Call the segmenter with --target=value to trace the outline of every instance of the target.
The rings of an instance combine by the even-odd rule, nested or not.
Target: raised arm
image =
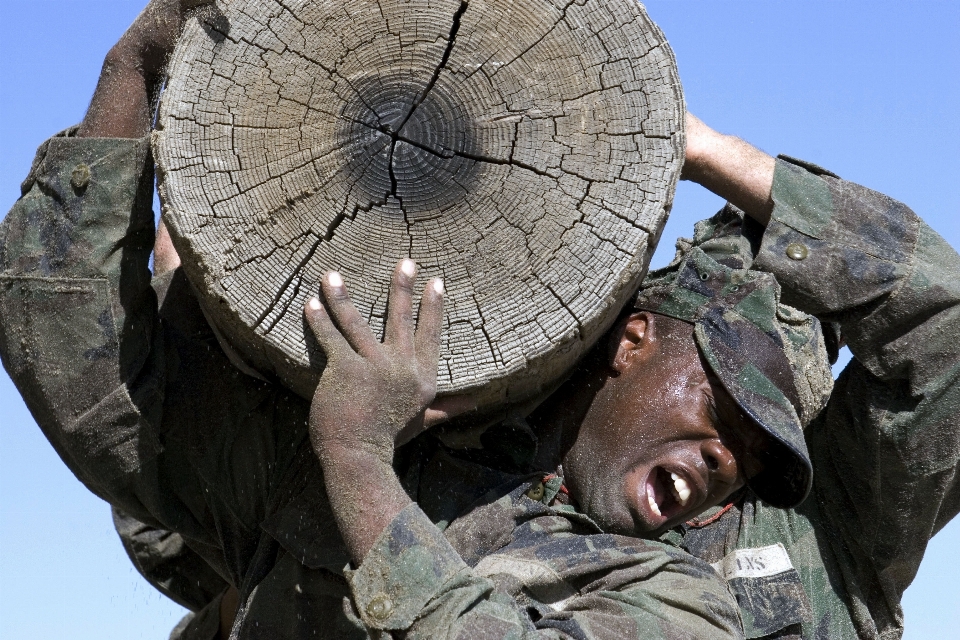
[[[76,132],[77,137],[126,138],[140,138],[150,133],[152,121],[152,107],[156,101],[166,62],[177,40],[186,12],[202,5],[208,4],[213,0],[155,0],[149,4],[106,56],[98,85],[86,115]],[[181,263],[162,220],[157,229],[154,250],[154,272],[158,275],[176,268]]]
[[[81,125],[44,143],[22,188],[23,194],[0,225],[0,356],[39,425],[70,469],[95,493],[136,513],[139,505],[130,488],[136,473],[159,452],[159,443],[152,427],[160,407],[161,371],[153,343],[157,325],[156,302],[148,266],[154,239],[152,204],[153,174],[149,145],[150,111],[166,57],[172,49],[188,3],[177,0],[153,0],[108,55],[90,109]]]
[[[760,193],[767,179],[753,180],[763,167],[770,167],[770,215],[753,260],[753,268],[772,272],[783,288],[782,301],[839,325],[854,357],[836,385],[827,408],[808,430],[808,442],[815,471],[814,494],[849,594],[870,603],[870,616],[880,629],[895,629],[901,626],[900,597],[914,577],[930,537],[960,511],[960,315],[960,255],[904,204],[807,163],[782,157],[776,161],[754,149],[752,166],[739,190]],[[713,144],[726,138],[709,133],[710,140],[697,148],[714,148],[709,164],[722,165],[726,156],[737,158],[736,143]],[[758,221],[765,222],[761,211],[729,190],[716,189]],[[704,175],[698,166],[688,171],[691,176]]]

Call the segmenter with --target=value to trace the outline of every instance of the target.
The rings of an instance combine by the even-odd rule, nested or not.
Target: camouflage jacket
[[[308,403],[277,384],[245,374],[230,363],[179,270],[152,281],[148,263],[154,238],[152,204],[153,173],[148,140],[76,139],[67,133],[45,142],[22,189],[23,195],[0,226],[0,356],[39,425],[68,467],[92,491],[113,505],[118,528],[135,566],[163,591],[194,610],[173,633],[178,639],[213,638],[217,634],[220,598],[229,583],[239,589],[240,605],[232,638],[379,638],[401,629],[405,637],[742,638],[740,615],[730,590],[706,563],[671,545],[607,535],[570,507],[549,507],[536,491],[538,479],[512,476],[448,456],[438,443],[419,443],[397,460],[407,488],[418,504],[401,513],[362,565],[352,572],[323,489],[323,476],[306,434]]]
[[[775,209],[766,230],[728,209],[698,225],[692,242],[732,267],[748,267],[773,273],[783,288],[781,301],[838,325],[854,356],[837,381],[827,407],[807,429],[806,435],[814,469],[812,496],[796,510],[775,510],[748,493],[725,508],[715,508],[668,537],[712,564],[727,578],[741,605],[747,638],[900,638],[904,624],[899,599],[915,575],[929,539],[960,511],[960,255],[903,204],[809,164],[782,157],[777,163],[773,193]]]

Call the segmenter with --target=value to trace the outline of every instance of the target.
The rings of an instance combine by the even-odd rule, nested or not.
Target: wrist
[[[413,501],[404,490],[391,464],[366,448],[338,443],[324,448],[320,458],[323,471],[323,483],[339,530],[352,561],[357,565],[361,564],[382,533],[396,516]]]
[[[357,468],[370,469],[384,467],[392,469],[394,451],[392,446],[386,446],[357,440],[325,439],[321,438],[314,441],[314,449],[324,469],[333,468]]]
[[[162,80],[167,58],[170,52],[162,51],[143,42],[139,35],[128,30],[108,53],[105,60],[105,66],[109,65],[121,73],[137,77],[142,80],[151,95],[155,94]]]
[[[105,58],[97,87],[87,112],[77,132],[77,137],[139,138],[149,133],[151,124],[151,97],[150,88],[136,62],[135,57],[121,42],[110,50]]]

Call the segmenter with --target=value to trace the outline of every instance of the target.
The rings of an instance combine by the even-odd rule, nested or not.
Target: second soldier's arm
[[[164,381],[163,352],[157,345],[159,321],[148,262],[154,241],[153,174],[149,140],[150,113],[164,64],[176,40],[186,9],[200,3],[188,0],[152,0],[107,56],[89,111],[80,126],[51,139],[40,148],[19,199],[0,226],[0,354],[7,369],[41,428],[67,466],[97,495],[145,519],[156,504],[158,472],[153,466],[164,446],[156,430],[162,408]]]

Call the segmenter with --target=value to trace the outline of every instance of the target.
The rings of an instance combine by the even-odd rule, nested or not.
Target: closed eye
[[[718,433],[719,438],[723,444],[733,451],[741,451],[744,445],[742,440],[738,435],[736,428],[724,420],[721,415],[712,392],[704,389],[703,393],[706,409],[712,424]],[[719,381],[713,380],[713,384],[719,384]],[[736,448],[731,447],[736,444]]]
[[[725,424],[721,418],[713,395],[708,391],[704,389],[703,395],[708,415],[715,429],[720,433],[729,433],[730,431],[729,427]]]

